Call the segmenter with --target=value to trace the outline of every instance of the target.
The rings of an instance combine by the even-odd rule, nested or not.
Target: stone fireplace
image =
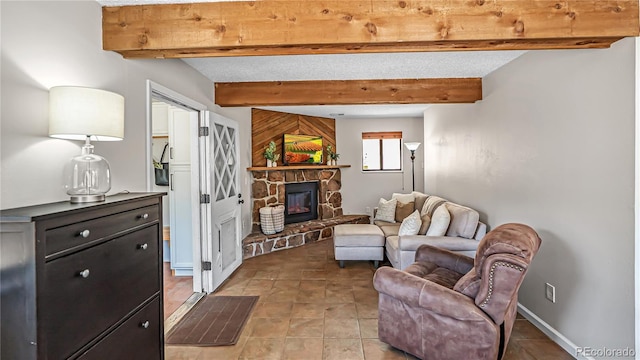
[[[252,216],[253,230],[250,235],[243,239],[243,258],[247,258],[332,238],[334,226],[341,224],[368,224],[370,220],[368,215],[343,215],[341,190],[341,176],[340,167],[348,167],[348,164],[334,167],[324,166],[315,166],[304,167],[300,166],[282,167],[271,169],[263,167],[250,168],[253,178],[252,190],[253,204],[253,212]],[[311,183],[316,184],[318,190],[309,190],[317,194],[317,205],[307,205],[306,199],[292,207],[292,212],[306,212],[305,207],[317,208],[316,219],[287,224],[282,232],[266,235],[261,232],[259,220],[259,209],[265,206],[282,204],[288,207],[287,184],[307,184]],[[300,193],[294,186],[294,193]]]
[[[317,187],[317,213],[314,218],[322,220],[330,219],[343,214],[342,209],[342,197],[340,192],[341,186],[341,173],[339,168],[323,169],[295,169],[289,170],[280,168],[276,170],[255,170],[251,171],[253,175],[252,193],[253,199],[253,208],[252,221],[254,225],[259,225],[259,209],[266,206],[282,204],[286,206],[287,199],[286,184],[303,183],[315,183]]]

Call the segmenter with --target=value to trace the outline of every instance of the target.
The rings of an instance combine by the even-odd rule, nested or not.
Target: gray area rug
[[[216,346],[232,345],[236,344],[241,332],[259,297],[255,296],[217,296],[209,295],[195,305],[173,328],[166,337],[165,344],[177,345]]]

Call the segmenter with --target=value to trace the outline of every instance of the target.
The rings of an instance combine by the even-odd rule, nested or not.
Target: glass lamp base
[[[70,202],[73,203],[83,203],[98,202],[105,201],[105,196],[104,194],[101,194],[97,195],[72,195],[70,198]]]
[[[89,141],[90,137],[88,135],[85,145],[83,146],[81,155],[76,156],[72,158],[66,170],[67,182],[67,193],[70,197],[70,203],[83,203],[100,202],[105,201],[105,194],[111,189],[110,170],[109,163],[102,157],[93,153],[93,146]]]

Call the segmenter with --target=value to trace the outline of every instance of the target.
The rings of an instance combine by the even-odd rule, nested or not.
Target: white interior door
[[[210,289],[215,290],[242,262],[242,245],[240,193],[239,162],[238,123],[215,113],[209,113],[209,125],[210,151],[212,155],[210,168],[211,210],[211,232],[213,242],[211,246],[212,276]]]

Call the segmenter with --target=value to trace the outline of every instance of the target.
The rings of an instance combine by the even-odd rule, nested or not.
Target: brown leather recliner
[[[374,277],[374,287],[379,293],[379,304],[378,333],[381,341],[423,359],[453,360],[466,359],[501,359],[506,349],[516,316],[518,291],[531,261],[539,248],[541,241],[537,233],[527,225],[510,223],[500,226],[489,232],[480,242],[474,259],[428,245],[422,245],[416,252],[416,262],[402,271],[389,267],[378,268]]]

